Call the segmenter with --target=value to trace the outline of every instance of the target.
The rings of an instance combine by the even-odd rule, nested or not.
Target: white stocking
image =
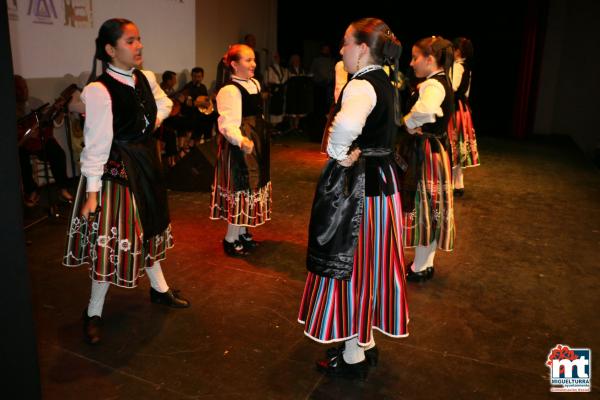
[[[92,280],[91,291],[91,296],[87,311],[88,317],[97,316],[101,316],[105,299],[110,283],[106,282],[96,281]]]
[[[146,272],[149,278],[151,283],[151,287],[155,290],[161,293],[165,293],[169,290],[169,286],[167,284],[163,274],[160,262],[156,261],[150,268],[146,268]]]

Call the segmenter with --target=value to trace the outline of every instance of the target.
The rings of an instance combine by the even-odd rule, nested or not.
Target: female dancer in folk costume
[[[393,153],[394,139],[401,120],[397,93],[382,67],[384,63],[397,63],[401,53],[401,45],[384,22],[373,17],[353,22],[346,31],[341,52],[346,70],[352,75],[341,94],[333,118],[327,149],[330,158],[325,165],[318,183],[311,213],[307,259],[308,274],[299,312],[299,322],[305,324],[304,331],[307,336],[320,343],[344,342],[341,348],[327,350],[327,358],[317,362],[318,369],[324,373],[349,377],[365,377],[369,364],[376,364],[378,355],[371,330],[376,329],[392,337],[407,337],[408,314],[402,241],[402,210],[398,182],[398,175]]]
[[[452,148],[452,155],[454,194],[458,196],[463,196],[464,192],[464,185],[463,168],[478,166],[480,163],[475,132],[472,121],[471,110],[469,102],[469,95],[471,84],[472,72],[471,67],[473,55],[473,46],[470,40],[460,36],[453,41],[455,59],[451,74],[455,100],[455,117],[449,121],[448,132],[449,137]]]
[[[172,103],[159,86],[152,72],[138,70],[142,63],[142,47],[139,30],[133,22],[125,19],[109,19],[101,25],[96,42],[96,50],[91,80],[95,77],[96,59],[102,60],[105,72],[86,86],[81,96],[86,108],[84,132],[85,147],[81,156],[81,178],[72,214],[63,264],[70,267],[89,264],[92,282],[91,299],[84,313],[84,337],[91,345],[100,342],[101,316],[105,297],[110,284],[127,288],[136,287],[141,276],[147,274],[151,281],[150,298],[152,302],[178,308],[189,307],[189,302],[179,297],[176,291],[170,289],[163,275],[160,262],[166,258],[166,250],[173,246],[170,224],[165,183],[152,132],[169,113]]]
[[[407,170],[403,176],[404,242],[406,247],[416,247],[414,260],[408,271],[407,280],[412,281],[425,281],[432,278],[434,274],[433,264],[436,248],[447,251],[453,250],[455,233],[451,173],[450,148],[447,135],[448,122],[453,112],[453,92],[447,73],[453,62],[452,44],[443,38],[434,36],[419,40],[413,47],[411,65],[417,78],[426,78],[412,95],[410,111],[403,119],[409,135],[403,142],[400,151],[407,164]]]
[[[211,219],[225,219],[229,224],[223,243],[225,253],[231,256],[245,256],[257,245],[247,228],[261,225],[271,219],[270,140],[263,118],[260,82],[253,78],[256,66],[254,52],[249,46],[237,44],[230,47],[226,55],[226,64],[232,71],[231,79],[219,91],[217,98],[219,136],[218,141],[218,152],[211,198]]]

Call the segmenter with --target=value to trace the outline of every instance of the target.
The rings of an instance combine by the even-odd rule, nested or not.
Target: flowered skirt
[[[453,250],[455,233],[453,202],[453,190],[451,165],[448,153],[436,138],[428,138],[425,143],[424,158],[419,179],[417,185],[414,202],[414,210],[405,210],[403,217],[404,228],[403,237],[405,247],[428,246],[433,240],[437,240],[437,249],[448,251]],[[433,152],[431,144],[433,140],[438,141],[434,147],[439,148],[439,152]]]
[[[371,341],[373,328],[391,337],[408,337],[407,325],[408,321],[408,305],[406,292],[405,269],[402,242],[402,214],[400,193],[387,196],[365,197],[362,220],[354,260],[353,272],[350,280],[341,280],[325,277],[309,272],[302,297],[298,319],[304,326],[305,335],[316,341],[323,343],[342,341],[357,337],[360,344],[366,345]]]
[[[132,288],[137,286],[139,278],[144,275],[145,269],[166,258],[166,251],[174,246],[170,225],[164,232],[145,241],[141,222],[134,196],[129,187],[111,180],[103,180],[103,184],[99,197],[99,211],[93,222],[80,215],[80,209],[86,198],[86,179],[82,176],[80,180],[68,230],[63,265],[70,267],[88,265],[91,279],[97,281],[108,282],[121,287]]]
[[[455,119],[456,128],[454,122],[451,118],[448,125],[448,135],[452,148],[452,166],[460,166],[463,168],[479,166],[480,162],[475,132],[472,121],[471,112],[468,105],[459,100],[458,109],[455,115]]]

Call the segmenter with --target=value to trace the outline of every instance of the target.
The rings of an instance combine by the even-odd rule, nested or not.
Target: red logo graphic
[[[567,359],[571,361],[577,360],[578,358],[574,351],[567,346],[563,346],[559,344],[555,348],[551,350],[546,363],[552,369],[553,360],[560,360]],[[560,365],[560,373],[563,374],[564,372],[564,365]]]

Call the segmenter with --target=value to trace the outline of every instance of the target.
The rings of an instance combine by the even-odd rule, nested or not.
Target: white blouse
[[[84,148],[81,155],[81,172],[87,179],[87,192],[97,192],[101,189],[102,183],[101,178],[103,174],[104,166],[108,160],[113,138],[113,121],[111,97],[106,87],[101,82],[92,82],[85,87],[80,99],[85,103]],[[142,70],[149,82],[157,107],[157,127],[169,116],[173,103],[159,86],[153,72]],[[135,79],[132,70],[123,70],[110,65],[111,69],[107,69],[108,74],[120,82],[135,88]]]
[[[336,115],[331,125],[329,139],[327,147],[327,152],[330,157],[340,161],[346,159],[348,155],[348,151],[353,141],[360,135],[368,117],[377,103],[377,97],[374,88],[367,80],[357,79],[351,79],[347,84],[342,94],[341,105],[341,109]],[[353,75],[358,77],[365,71],[373,69],[373,66],[366,66]],[[382,68],[378,66],[375,68]]]
[[[348,74],[344,67],[343,61],[338,61],[335,66],[335,75],[334,98],[334,102],[337,102],[340,94],[344,86],[348,80]]]
[[[435,79],[429,79],[438,72],[428,75],[428,79],[423,82],[418,86],[419,94],[419,98],[410,111],[404,118],[404,122],[407,127],[411,129],[414,129],[428,123],[436,122],[436,117],[443,117],[443,112],[441,106],[446,94],[443,85]]]
[[[220,89],[216,98],[218,113],[219,111],[218,124],[219,132],[232,144],[236,146],[240,146],[243,136],[241,132],[242,112],[242,95],[238,87],[231,85],[226,85]],[[235,82],[240,84],[251,94],[259,93],[260,89],[260,83],[255,79],[242,79],[232,75],[232,78]]]
[[[453,91],[456,92],[460,84],[465,70],[463,65],[464,59],[463,58],[459,59],[456,59],[453,65],[451,75],[451,79],[452,83]],[[467,98],[469,97],[470,87],[470,81],[469,86],[465,94]]]

